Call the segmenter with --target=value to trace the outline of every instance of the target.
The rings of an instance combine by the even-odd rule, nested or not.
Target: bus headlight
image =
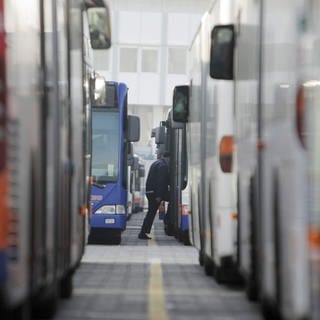
[[[125,206],[123,205],[116,205],[116,214],[124,214],[126,213]]]
[[[105,205],[101,207],[94,213],[99,214],[114,214],[116,213],[115,206],[113,205]]]
[[[95,211],[95,214],[124,214],[126,213],[125,206],[123,205],[105,205],[99,208],[99,209]]]

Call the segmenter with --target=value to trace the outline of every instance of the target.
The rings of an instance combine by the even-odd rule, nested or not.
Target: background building
[[[188,68],[187,51],[200,22],[202,16],[209,7],[211,0],[109,0],[111,8],[112,24],[112,50],[95,52],[95,62],[97,71],[109,80],[126,82],[129,87],[129,113],[140,116],[141,122],[141,141],[135,145],[135,152],[147,155],[154,152],[153,142],[150,137],[151,129],[159,125],[159,121],[165,118],[172,101],[172,91],[174,86],[178,84],[186,84]]]

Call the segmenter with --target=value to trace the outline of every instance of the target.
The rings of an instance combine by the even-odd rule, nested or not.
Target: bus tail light
[[[297,92],[296,101],[296,128],[299,139],[303,147],[305,147],[305,123],[304,125],[305,117],[305,100],[304,87],[300,86]]]
[[[80,208],[80,215],[85,216],[87,215],[88,209],[87,211],[87,207],[84,203]]]
[[[232,212],[231,214],[232,220],[236,221],[237,219],[238,221],[238,213],[236,212]]]
[[[220,166],[222,171],[226,173],[228,173],[232,172],[232,164],[233,156],[234,144],[234,140],[233,136],[229,135],[227,136],[223,136],[220,142],[219,155]]]
[[[320,228],[316,226],[311,226],[309,229],[308,236],[309,240],[309,244],[310,248],[320,248]]]

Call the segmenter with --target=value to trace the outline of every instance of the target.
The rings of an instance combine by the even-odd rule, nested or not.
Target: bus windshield
[[[94,110],[92,114],[92,168],[93,184],[104,185],[111,182],[115,182],[118,180],[119,170],[118,166],[119,162],[119,141],[120,137],[119,126],[119,112],[107,112],[100,110]]]

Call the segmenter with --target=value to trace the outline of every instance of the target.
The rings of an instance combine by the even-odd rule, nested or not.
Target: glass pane
[[[137,49],[135,48],[120,48],[120,64],[119,68],[120,72],[137,72]]]
[[[171,74],[186,74],[186,49],[184,48],[169,48],[168,57],[168,73]]]
[[[117,112],[93,111],[92,118],[92,175],[95,183],[104,185],[109,182],[116,182],[118,179],[119,167],[118,169],[119,161],[119,113]]]
[[[101,7],[96,7],[94,8],[90,8],[87,10],[88,14],[88,19],[90,32],[91,44],[93,49],[106,49],[110,48],[111,42],[111,35],[109,22],[110,22],[109,12],[105,8]]]
[[[158,67],[158,54],[157,50],[149,49],[143,49],[142,52],[142,60],[141,71],[144,72],[151,72],[156,73],[158,70],[157,65]]]

